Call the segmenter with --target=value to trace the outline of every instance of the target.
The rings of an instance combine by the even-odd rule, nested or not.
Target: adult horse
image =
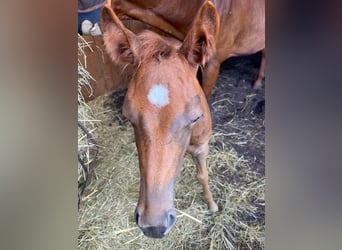
[[[210,0],[215,6],[220,19],[220,26],[218,36],[215,42],[216,52],[201,69],[201,73],[200,82],[207,98],[209,98],[211,92],[216,82],[218,76],[220,64],[229,57],[248,55],[262,50],[262,58],[259,73],[254,84],[254,88],[260,88],[265,74],[265,0]],[[132,18],[143,22],[182,41],[190,31],[194,19],[202,5],[207,0],[193,0],[189,1],[177,0],[112,0],[108,2],[120,19]]]
[[[214,201],[208,185],[208,173],[206,167],[206,158],[208,154],[208,144],[211,134],[211,118],[207,100],[213,86],[212,80],[216,80],[218,69],[215,78],[212,77],[214,65],[220,61],[219,55],[221,42],[220,14],[214,4],[210,1],[194,1],[196,3],[203,2],[195,11],[185,29],[180,29],[179,35],[187,32],[182,42],[177,39],[162,36],[149,30],[145,30],[136,35],[124,26],[121,21],[111,8],[105,7],[101,15],[104,42],[107,52],[113,61],[122,65],[132,65],[135,71],[126,94],[123,107],[123,113],[130,121],[134,127],[136,144],[138,150],[140,173],[140,192],[138,204],[135,213],[135,220],[144,234],[150,237],[161,238],[167,234],[175,223],[176,219],[173,203],[174,195],[174,182],[180,170],[185,152],[189,152],[192,156],[197,167],[197,178],[203,187],[205,199],[211,212],[218,211],[218,206]],[[202,81],[202,89],[197,79],[197,74],[199,67],[203,68]],[[245,45],[244,32],[238,32],[241,45]],[[174,32],[172,28],[168,27],[163,31]],[[183,1],[185,5],[192,1]],[[164,22],[166,26],[170,23]],[[183,17],[184,12],[179,18]]]

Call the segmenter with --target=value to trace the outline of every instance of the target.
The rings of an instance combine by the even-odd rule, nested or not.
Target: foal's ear
[[[180,50],[185,56],[190,63],[190,64],[195,65],[200,64],[204,66],[216,52],[216,40],[218,35],[219,29],[219,15],[215,6],[210,1],[206,1],[201,7],[198,12],[197,16],[196,16],[188,33],[185,38]]]
[[[125,65],[129,64],[136,65],[138,60],[137,54],[136,35],[126,28],[124,26],[112,9],[106,6],[102,9],[101,18],[101,22],[104,42],[105,48],[110,57],[115,63]]]

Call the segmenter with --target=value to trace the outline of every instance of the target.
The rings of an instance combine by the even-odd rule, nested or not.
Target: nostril
[[[170,211],[172,212],[169,212],[168,217],[168,228],[170,228],[174,225],[176,220],[176,216],[174,211]]]
[[[140,216],[138,212],[136,210],[134,216],[136,224],[139,225],[138,221],[139,223],[139,216]]]
[[[175,223],[176,221],[176,217],[175,210],[172,210],[168,212],[167,217],[167,227],[164,229],[166,229],[163,234],[164,236],[168,234],[168,233],[171,229]]]

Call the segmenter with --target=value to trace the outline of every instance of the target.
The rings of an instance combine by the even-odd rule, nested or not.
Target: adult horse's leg
[[[214,88],[219,72],[220,67],[220,63],[214,58],[210,60],[205,66],[202,73],[202,80],[201,85],[207,100],[209,101],[210,96],[213,88]]]
[[[216,212],[218,211],[218,207],[216,203],[215,203],[213,199],[212,194],[209,189],[208,180],[208,172],[206,166],[206,160],[208,153],[208,143],[204,143],[199,146],[195,146],[193,145],[189,146],[188,151],[192,156],[197,168],[197,178],[200,184],[202,185],[205,199],[211,212]]]
[[[261,51],[262,55],[261,62],[258,76],[255,82],[253,87],[254,89],[258,89],[262,87],[262,80],[264,79],[265,75],[265,49],[264,49]]]

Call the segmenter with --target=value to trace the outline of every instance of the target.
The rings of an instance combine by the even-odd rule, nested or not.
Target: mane
[[[167,59],[171,56],[177,52],[177,48],[179,47],[180,43],[178,40],[172,38],[164,37],[161,36],[151,31],[147,30],[144,31],[137,35],[137,37],[141,46],[139,50],[139,53],[142,61],[153,58],[159,61],[164,60],[162,59]]]

